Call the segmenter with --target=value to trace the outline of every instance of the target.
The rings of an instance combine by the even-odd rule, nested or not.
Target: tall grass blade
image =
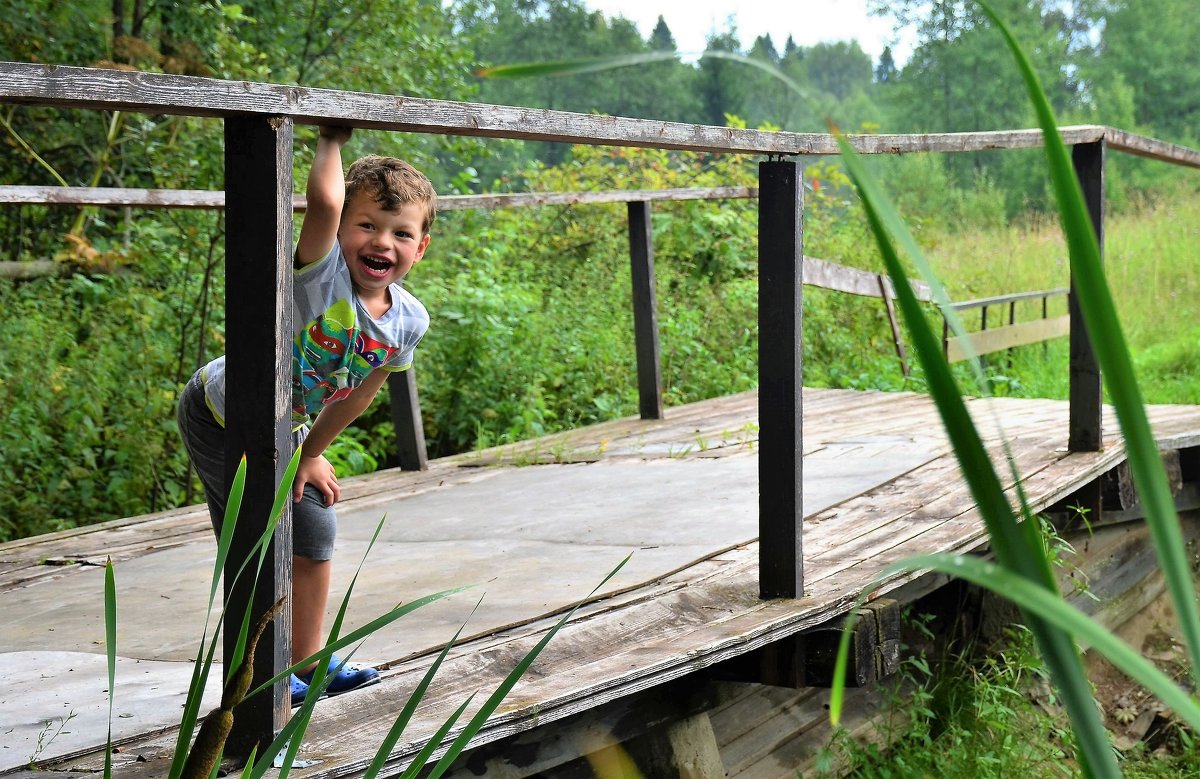
[[[210,591],[200,643],[194,663],[172,763],[169,772],[169,777],[178,777],[182,771],[190,740],[199,719],[199,711],[215,651],[215,637],[206,654],[205,647],[209,634],[209,620],[221,582],[221,578],[231,545],[238,512],[244,492],[246,473],[246,459],[243,454],[233,480],[220,535],[217,541],[217,551],[210,584]],[[222,621],[219,617],[215,630],[218,636]]]
[[[427,779],[438,779],[449,767],[504,699],[549,642],[582,605],[586,602],[626,565],[632,557],[632,553],[624,558],[590,593],[567,612],[525,656],[505,678],[450,746],[446,752],[428,775]]]
[[[321,694],[315,686],[310,686],[305,698],[299,709],[295,710],[289,720],[276,736],[264,752],[262,758],[249,764],[243,774],[244,779],[261,779],[268,771],[273,769],[274,757],[283,749],[284,745],[295,741],[298,745],[302,738],[303,731],[311,720],[313,710]]]
[[[271,512],[268,516],[267,523],[247,558],[242,563],[234,577],[234,582],[238,581],[244,573],[257,550],[257,560],[247,603],[255,603],[259,577],[275,531],[284,508],[291,495],[291,486],[297,470],[302,450],[297,447],[293,453],[288,466],[275,491]],[[227,681],[237,671],[244,659],[252,615],[249,608],[243,614],[232,658],[223,658]]]
[[[1008,26],[986,2],[979,4],[1000,30],[1020,68],[1045,137],[1044,147],[1069,249],[1072,272],[1084,320],[1124,436],[1130,466],[1162,570],[1169,589],[1189,655],[1193,683],[1200,682],[1200,615],[1186,550],[1168,481],[1145,411],[1128,348],[1102,267],[1099,246],[1078,182],[1058,130],[1053,113],[1033,67]]]
[[[106,560],[104,584],[104,612],[109,701],[108,724],[103,775],[107,779],[112,776],[112,716],[115,692],[116,655],[117,637],[117,604],[114,569],[111,558]]]
[[[563,60],[549,62],[519,63],[477,68],[472,74],[478,77],[487,78],[518,78],[578,75],[609,70],[636,65],[676,59],[677,55],[672,51],[657,51],[651,52],[612,56]]]
[[[231,546],[245,487],[247,469],[246,456],[242,455],[231,486],[230,494],[226,502],[226,508],[217,542],[217,552],[210,585],[209,608],[215,601]]]
[[[330,630],[326,644],[336,641],[340,633],[351,596],[366,559],[378,538],[386,521],[386,514],[381,517],[346,590]],[[307,729],[311,716],[312,706],[304,705],[300,717],[301,721],[294,737],[288,741],[288,747],[280,767],[280,779],[285,779],[289,774],[300,746],[303,734]],[[315,667],[306,696],[305,705],[316,698],[313,689],[323,692],[328,685],[328,663],[322,661]],[[262,762],[273,764],[274,750],[268,750],[267,759]],[[333,671],[334,675],[339,672],[353,652]]]
[[[247,466],[244,454],[234,476],[218,541],[205,623],[193,668],[193,672],[176,742],[176,746],[168,776],[174,779],[182,774],[190,742],[200,718],[200,708],[224,622],[224,610],[219,617],[210,638],[208,620],[217,597],[223,572],[228,558],[244,494]],[[274,496],[272,511],[264,531],[238,568],[233,581],[240,579],[257,553],[260,571],[266,548],[272,538],[299,464],[300,450],[295,451]],[[226,684],[239,663],[249,629],[249,612],[246,613],[239,637],[239,650],[232,659],[226,657],[224,664],[227,670]]]
[[[860,194],[864,210],[896,292],[896,300],[907,325],[914,348],[926,374],[926,380],[971,493],[979,508],[997,557],[1004,565],[1049,588],[1056,587],[1052,569],[1036,529],[1015,521],[1003,487],[995,473],[989,456],[962,398],[962,394],[942,353],[940,342],[929,326],[909,283],[908,275],[893,244],[890,226],[902,223],[900,218],[843,135],[837,137],[846,169]],[[928,266],[919,249],[914,244],[907,248],[914,260]]]
[[[294,672],[321,661],[327,662],[331,655],[344,648],[360,641],[374,632],[425,605],[448,596],[471,589],[474,585],[470,585],[451,589],[432,594],[397,606],[359,628],[330,643],[311,655],[293,664],[249,692],[246,697],[255,695]]]
[[[420,773],[423,767],[433,753],[441,744],[450,730],[457,722],[475,697],[473,692],[447,719],[429,739],[413,759],[408,768],[400,775],[402,779],[415,779]]]
[[[558,77],[599,72],[648,63],[673,60],[685,53],[670,51],[656,51],[630,54],[532,63],[520,63],[479,68],[472,73],[478,77],[496,78]],[[809,91],[770,62],[736,53],[717,50],[707,50],[698,54],[699,58],[720,59],[737,62],[758,69],[784,84],[797,96],[806,100],[812,99]]]
[[[320,696],[330,656],[345,646],[358,642],[367,636],[407,614],[427,604],[470,588],[460,587],[426,596],[399,606],[341,638],[330,642],[318,652],[296,663],[247,693],[247,698],[257,694],[269,688],[276,682],[289,676],[296,671],[317,663],[313,678],[303,703],[265,751],[264,755],[247,775],[251,779],[261,779],[273,765],[275,755],[294,739],[297,746],[311,718],[313,708]]]
[[[866,215],[895,288],[897,300],[935,402],[965,478],[985,524],[997,558],[1003,566],[1046,589],[1057,591],[1052,569],[1035,523],[1016,521],[986,451],[970,417],[938,341],[924,317],[881,214],[887,211],[891,222],[899,219],[844,136],[837,136],[846,168],[860,193]],[[1059,690],[1072,721],[1086,776],[1120,776],[1096,709],[1078,650],[1068,633],[1034,615],[1027,615],[1027,622]]]
[[[482,602],[481,598],[463,623],[426,672],[410,696],[401,712],[389,730],[364,774],[362,779],[374,779],[383,768],[386,761],[405,730],[416,708],[424,696],[432,680],[448,655],[449,651],[457,642],[463,630]],[[465,707],[465,703],[453,720],[456,721]],[[414,760],[414,765],[423,765],[423,761]],[[440,737],[436,743],[440,743]]]

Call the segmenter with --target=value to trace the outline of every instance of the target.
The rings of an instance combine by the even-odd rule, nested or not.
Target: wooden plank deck
[[[757,395],[750,392],[671,409],[666,420],[625,419],[528,442],[433,462],[428,472],[389,472],[348,480],[344,486],[335,593],[342,591],[381,515],[391,517],[357,584],[348,622],[358,625],[395,604],[444,588],[478,582],[480,588],[421,610],[364,643],[356,658],[381,663],[382,684],[320,703],[301,756],[320,762],[295,774],[304,777],[348,776],[364,767],[440,644],[450,637],[484,590],[485,599],[392,759],[399,766],[471,691],[489,692],[570,603],[583,596],[628,552],[631,563],[560,633],[475,741],[482,744],[649,689],[838,617],[889,562],[918,552],[978,549],[985,537],[929,399],[917,394],[806,389],[804,394],[805,594],[799,600],[759,601],[757,578]],[[0,545],[0,594],[5,610],[0,669],[0,775],[27,763],[47,720],[78,714],[41,755],[59,769],[95,770],[107,723],[101,594],[103,560],[113,557],[118,583],[120,665],[114,711],[115,734],[123,743],[118,776],[163,776],[204,613],[214,547],[203,508],[193,507]],[[1104,452],[1066,455],[1067,405],[1062,401],[999,399],[969,405],[997,461],[1003,456],[998,418],[1033,507],[1043,509],[1124,460],[1115,420],[1107,418]],[[1164,449],[1200,444],[1200,407],[1156,406],[1149,411]],[[887,581],[877,592],[891,592],[914,577]]]

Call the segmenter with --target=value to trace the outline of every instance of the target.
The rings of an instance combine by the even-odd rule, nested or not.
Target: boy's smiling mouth
[[[360,255],[360,262],[367,270],[377,274],[383,274],[393,269],[394,263],[388,258],[376,255]]]

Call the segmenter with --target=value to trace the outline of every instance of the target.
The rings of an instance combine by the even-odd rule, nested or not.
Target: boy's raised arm
[[[351,128],[321,126],[319,130],[318,145],[308,179],[306,192],[307,208],[302,224],[296,250],[296,264],[303,265],[313,263],[325,257],[333,246],[337,236],[345,195],[345,182],[341,158],[341,147],[350,139]]]

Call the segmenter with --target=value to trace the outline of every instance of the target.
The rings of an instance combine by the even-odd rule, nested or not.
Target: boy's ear
[[[419,262],[422,258],[430,242],[431,237],[429,233],[426,233],[419,243],[414,262]]]

